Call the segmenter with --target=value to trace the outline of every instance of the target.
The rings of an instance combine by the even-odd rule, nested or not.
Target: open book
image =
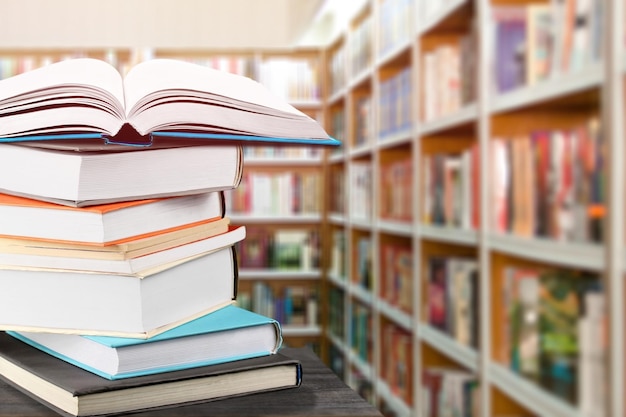
[[[329,137],[319,123],[273,94],[261,84],[249,78],[186,62],[166,59],[156,59],[137,64],[123,77],[111,64],[95,59],[81,58],[56,63],[0,81],[0,141],[8,142],[59,139],[82,139],[103,138],[123,142],[130,136],[153,138],[157,136],[179,139],[183,142],[196,139],[242,140],[249,142],[283,142],[287,144],[309,144],[334,145],[340,143]]]

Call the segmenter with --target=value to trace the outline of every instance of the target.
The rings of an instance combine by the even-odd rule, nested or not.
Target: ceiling
[[[303,43],[310,44],[326,42],[336,22],[329,20],[328,13],[331,9],[324,0],[86,0],[0,0],[0,48],[5,49],[96,47],[142,47],[227,49],[289,48]],[[337,0],[331,3],[351,4],[360,2],[355,0]]]

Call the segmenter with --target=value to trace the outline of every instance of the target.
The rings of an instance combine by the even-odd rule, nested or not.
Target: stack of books
[[[303,374],[299,362],[281,355],[281,328],[278,321],[235,306],[238,272],[235,244],[245,239],[245,226],[233,227],[226,216],[223,191],[238,187],[243,171],[242,143],[273,142],[335,145],[315,121],[277,99],[250,79],[186,63],[167,60],[148,61],[132,69],[124,80],[105,63],[87,58],[56,63],[0,82],[0,150],[0,331],[0,378],[60,413],[74,415],[104,415],[179,405],[299,386]]]

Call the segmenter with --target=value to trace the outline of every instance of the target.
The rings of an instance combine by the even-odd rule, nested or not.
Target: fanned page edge
[[[25,94],[36,91],[43,91],[55,86],[88,86],[97,88],[113,96],[118,102],[113,104],[121,110],[121,114],[125,114],[123,110],[124,103],[123,78],[117,69],[107,62],[91,58],[77,58],[58,62],[29,71],[0,81],[0,107],[3,101]]]

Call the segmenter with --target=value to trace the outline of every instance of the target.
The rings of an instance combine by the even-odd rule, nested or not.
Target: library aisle
[[[224,50],[171,48],[0,49],[0,79],[69,56],[91,56],[114,63],[122,72],[140,60],[156,57],[184,59],[255,78],[318,121],[344,145],[336,149],[246,148],[244,180],[227,198],[228,215],[235,224],[246,224],[248,236],[238,248],[240,273],[240,304],[282,321],[287,346],[309,346],[352,388],[387,416],[558,417],[621,417],[625,415],[624,309],[626,264],[625,177],[626,5],[620,0],[361,0],[343,27],[323,45],[277,49]]]
[[[377,0],[367,2],[327,48],[328,70],[327,129],[344,143],[343,148],[327,156],[330,196],[326,229],[330,244],[327,283],[330,306],[328,317],[329,364],[387,416],[624,416],[623,306],[624,252],[623,118],[624,114],[624,2],[460,0],[421,1]]]

